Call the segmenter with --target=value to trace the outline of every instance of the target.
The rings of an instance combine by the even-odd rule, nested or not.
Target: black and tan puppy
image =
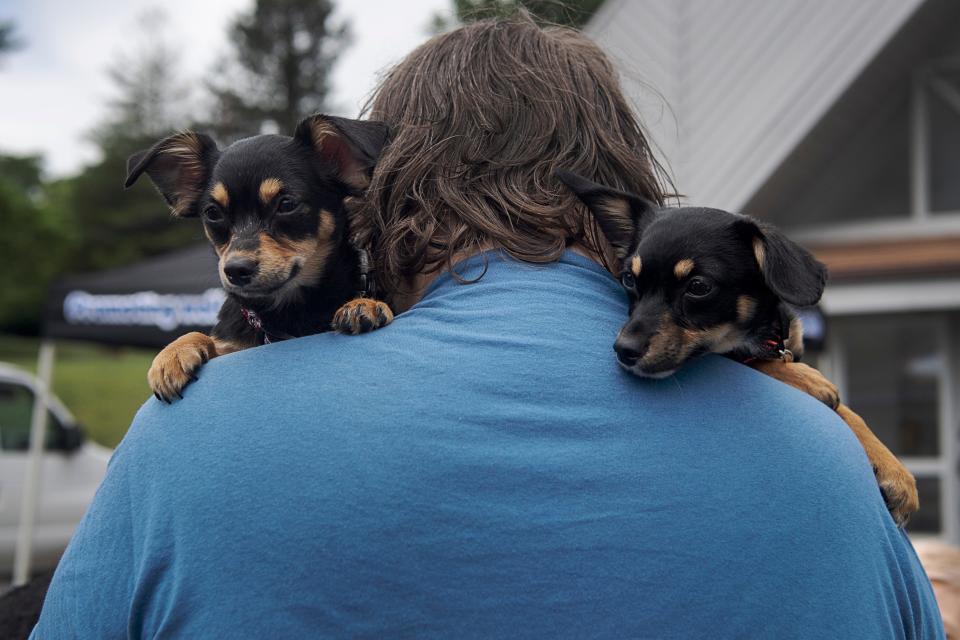
[[[773,228],[749,218],[714,209],[700,208],[659,209],[639,197],[605,187],[568,172],[558,172],[558,177],[586,204],[621,261],[621,282],[630,299],[630,317],[613,343],[620,365],[635,375],[656,378],[669,376],[690,359],[704,353],[724,354],[811,394],[835,409],[853,430],[869,457],[892,515],[899,525],[904,525],[919,505],[914,477],[874,435],[859,416],[839,402],[836,388],[816,370],[794,361],[802,355],[802,328],[793,308],[817,304],[826,283],[826,269],[810,253]]]
[[[193,378],[195,370],[210,358],[265,343],[334,329],[356,333],[388,324],[393,317],[388,305],[368,298],[370,278],[362,253],[349,242],[349,222],[345,200],[362,192],[388,135],[385,124],[316,115],[301,121],[293,136],[263,135],[241,140],[220,151],[209,136],[191,132],[178,133],[129,158],[127,188],[146,172],[177,217],[198,217],[219,258],[219,276],[228,297],[209,336],[195,331],[178,338],[155,357],[147,379],[158,398],[170,402]]]

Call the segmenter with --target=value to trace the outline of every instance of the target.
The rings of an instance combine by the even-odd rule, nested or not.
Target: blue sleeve
[[[946,636],[940,611],[931,583],[906,533],[902,530],[897,530],[902,540],[902,546],[906,551],[908,568],[901,584],[908,585],[910,590],[901,599],[900,606],[903,619],[908,620],[912,626],[905,629],[903,637],[922,639],[929,638],[939,640],[945,639]]]
[[[57,568],[48,591],[40,618],[30,637],[43,639],[74,638],[104,638],[127,637],[129,615],[134,581],[132,519],[129,483],[132,465],[122,443],[112,457],[105,478],[88,510],[75,532]]]

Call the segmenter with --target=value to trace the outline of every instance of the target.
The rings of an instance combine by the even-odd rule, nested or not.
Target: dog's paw
[[[896,457],[875,435],[860,416],[847,406],[841,404],[836,409],[837,414],[841,417],[860,442],[869,460],[887,507],[896,524],[900,527],[905,526],[909,519],[919,508],[919,498],[915,478]]]
[[[874,466],[875,475],[888,509],[898,527],[904,527],[908,522],[910,518],[919,508],[919,497],[914,476],[897,460],[892,464],[878,464]]]
[[[750,365],[755,369],[778,380],[807,393],[825,404],[833,410],[839,405],[839,392],[836,386],[826,378],[817,370],[803,363],[786,362],[781,360],[758,360]]]
[[[371,331],[382,327],[392,322],[394,316],[388,305],[382,302],[368,298],[358,298],[348,302],[338,309],[332,320],[332,329],[341,333],[357,334]]]
[[[217,356],[213,340],[208,336],[198,332],[193,332],[180,337],[162,350],[155,358],[148,372],[148,383],[157,399],[169,403],[176,397],[182,398],[181,392],[185,386],[195,379],[195,372],[211,358]]]

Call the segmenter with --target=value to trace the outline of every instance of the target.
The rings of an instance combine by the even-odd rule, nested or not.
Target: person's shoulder
[[[701,385],[713,389],[718,396],[728,398],[743,410],[765,414],[781,414],[788,419],[796,412],[804,417],[835,424],[842,422],[836,412],[819,400],[801,390],[782,382],[751,367],[722,356],[710,355],[699,359],[691,366],[685,367],[681,374],[684,383]]]
[[[141,406],[123,443],[130,448],[139,448],[146,440],[152,449],[175,437],[179,447],[190,432],[257,421],[269,428],[273,417],[283,416],[291,409],[310,400],[317,409],[336,403],[339,396],[355,394],[361,381],[370,380],[376,370],[378,355],[384,351],[366,336],[348,336],[332,333],[324,333],[234,352],[212,359],[196,372],[196,378],[181,391],[182,398],[166,403],[151,397]],[[380,332],[393,333],[388,326]]]
[[[707,356],[683,369],[677,377],[678,394],[683,400],[677,410],[723,431],[727,440],[727,449],[748,449],[798,475],[818,474],[836,479],[834,485],[860,486],[866,493],[878,493],[864,450],[852,431],[834,410],[812,396],[747,366],[719,356]]]
[[[742,419],[764,419],[775,418],[795,422],[801,419],[834,426],[843,422],[831,408],[807,393],[784,383],[751,367],[715,354],[709,354],[687,363],[674,377],[659,382],[659,390],[668,390],[672,385],[681,396],[685,390],[696,393],[698,398],[686,397],[693,405],[700,404],[715,408],[729,409],[736,416]]]

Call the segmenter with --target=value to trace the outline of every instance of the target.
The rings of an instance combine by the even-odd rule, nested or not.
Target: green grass
[[[53,385],[54,392],[85,428],[91,439],[106,446],[113,447],[122,439],[135,413],[150,394],[145,375],[156,352],[150,350],[106,347],[83,342],[57,341]],[[35,373],[39,342],[37,338],[25,338],[0,334],[0,361],[10,363]]]

